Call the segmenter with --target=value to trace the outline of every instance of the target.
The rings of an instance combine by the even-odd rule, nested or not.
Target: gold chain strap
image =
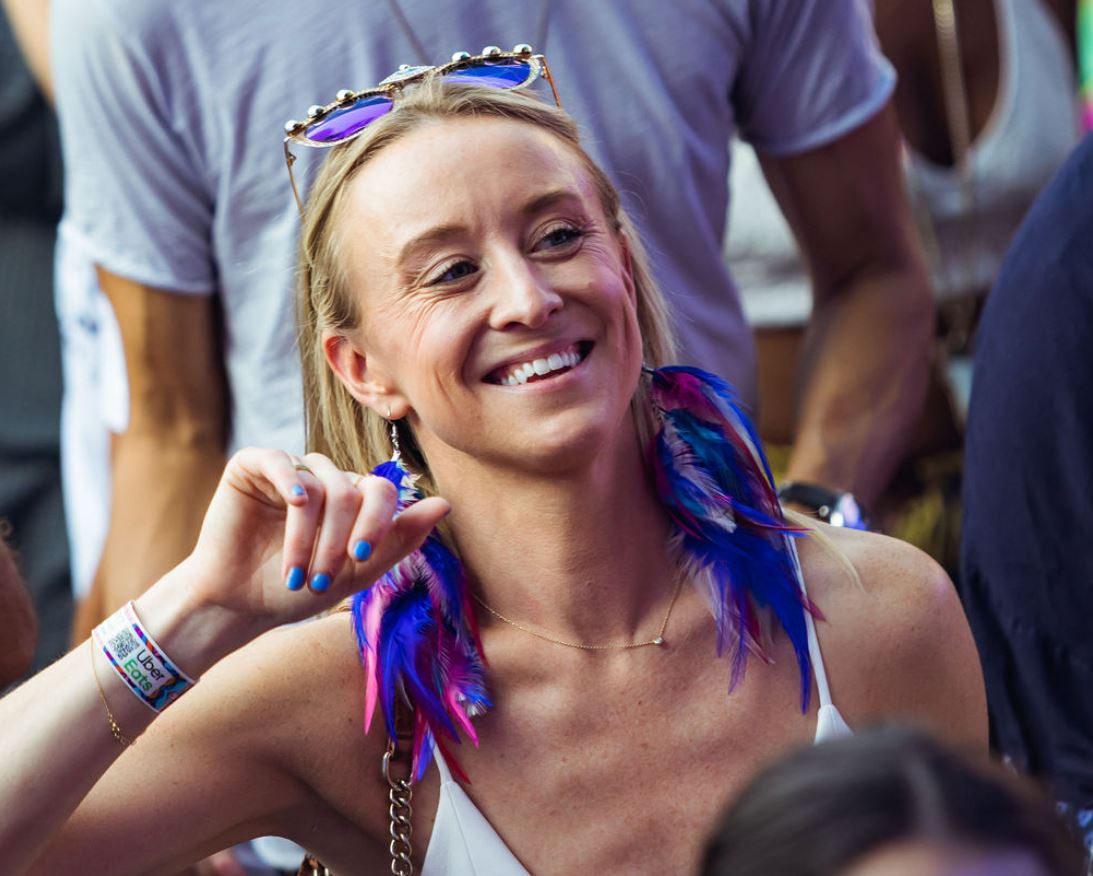
[[[391,739],[383,757],[382,766],[383,776],[389,787],[389,829],[390,839],[389,848],[391,859],[390,869],[393,876],[412,876],[413,872],[411,836],[412,832],[412,786],[407,778],[392,778],[390,771],[390,762],[396,755],[396,747],[395,740]]]
[[[933,0],[932,7],[943,81],[943,97],[950,134],[954,163],[958,170],[965,198],[971,200],[974,196],[970,178],[969,156],[972,139],[971,121],[967,89],[963,73],[959,32],[954,0]]]
[[[297,876],[334,876],[333,872],[326,867],[312,855],[306,855],[298,871]]]
[[[391,775],[391,761],[400,759],[395,738],[390,738],[382,759],[382,774],[389,787],[389,851],[391,856],[390,871],[394,876],[413,876],[412,849],[412,787],[409,776],[405,778],[396,778]],[[335,876],[332,872],[313,856],[306,855],[296,876]],[[404,722],[405,709],[396,709],[396,725]]]
[[[963,70],[960,34],[954,0],[932,0],[931,4],[942,79],[942,95],[954,165],[957,174],[963,210],[974,217],[977,210],[977,200],[971,164],[971,151],[973,140],[972,121],[968,90]],[[939,305],[943,335],[939,351],[943,361],[950,355],[965,352],[971,341],[981,302],[975,295],[965,295],[941,301]],[[914,203],[916,216],[923,243],[935,264],[941,267],[943,255],[933,219],[924,203]],[[961,248],[978,249],[980,234],[978,223],[973,222],[971,226],[962,230]]]

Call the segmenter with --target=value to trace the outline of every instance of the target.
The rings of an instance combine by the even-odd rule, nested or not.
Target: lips
[[[591,342],[581,341],[549,352],[545,351],[538,354],[532,353],[525,359],[511,361],[491,371],[485,378],[486,382],[499,385],[513,386],[542,381],[566,372],[577,366],[586,358],[592,347]]]

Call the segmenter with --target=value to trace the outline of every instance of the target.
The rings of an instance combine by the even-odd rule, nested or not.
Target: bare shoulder
[[[338,688],[345,684],[350,684],[361,675],[348,612],[337,612],[321,618],[276,629],[262,636],[211,670],[206,677],[211,680],[227,670],[246,681],[245,694],[251,700],[274,700],[278,708],[305,709],[328,698],[338,700]]]
[[[925,553],[904,542],[881,535],[821,526],[818,532],[822,539],[809,538],[799,551],[808,592],[825,616],[817,629],[834,699],[851,726],[902,719],[926,726],[959,745],[982,748],[986,741],[986,702],[977,650],[954,586],[943,569]],[[856,572],[857,580],[850,574],[847,564]]]
[[[291,767],[301,760],[312,773],[324,750],[339,750],[352,741],[352,750],[373,749],[377,763],[383,751],[383,733],[364,735],[362,728],[364,678],[357,651],[349,613],[338,612],[318,619],[269,632],[208,673],[208,680],[220,682],[220,675],[232,675],[231,685],[245,701],[249,729],[262,737],[264,747]]]
[[[378,767],[386,744],[382,715],[376,715],[374,731],[366,735],[362,726],[364,681],[349,613],[340,611],[329,616],[269,632],[209,671],[195,692],[208,683],[210,691],[231,689],[238,701],[232,707],[246,717],[234,721],[235,743],[246,748],[251,760],[263,761],[290,779],[298,789],[294,805],[282,811],[280,832],[335,860],[346,854],[361,859],[373,841],[368,838],[381,835],[386,828],[379,805],[361,808],[360,800],[379,801],[385,794]]]
[[[233,755],[291,771],[297,753],[333,744],[340,725],[347,722],[354,706],[353,691],[360,689],[360,672],[348,613],[272,630],[216,664],[183,700],[154,723],[148,735],[200,741],[204,748],[230,749]]]

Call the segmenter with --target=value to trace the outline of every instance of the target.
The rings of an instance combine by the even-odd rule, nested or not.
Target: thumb
[[[396,543],[407,545],[404,553],[410,553],[421,545],[429,534],[450,511],[452,506],[442,497],[430,497],[417,502],[401,512],[392,524],[392,532]]]

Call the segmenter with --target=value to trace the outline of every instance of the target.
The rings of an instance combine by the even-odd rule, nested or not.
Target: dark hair
[[[703,876],[835,876],[864,856],[890,843],[913,839],[975,846],[991,850],[1013,849],[1032,855],[1052,876],[1081,873],[1081,853],[1054,816],[1047,802],[1027,784],[993,764],[976,764],[953,753],[922,732],[898,727],[882,727],[796,751],[759,774],[730,806],[705,853]]]

